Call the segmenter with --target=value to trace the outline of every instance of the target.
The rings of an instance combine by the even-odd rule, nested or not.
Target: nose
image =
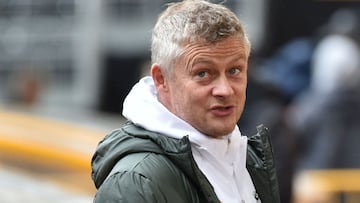
[[[234,93],[234,91],[228,78],[224,77],[219,77],[218,80],[215,81],[215,84],[212,91],[214,96],[221,97],[225,97],[230,95]]]

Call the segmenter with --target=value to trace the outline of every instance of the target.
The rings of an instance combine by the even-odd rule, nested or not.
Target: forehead
[[[183,53],[185,53],[194,50],[192,49],[198,50],[202,49],[204,51],[218,51],[223,52],[232,51],[236,52],[237,51],[241,52],[242,51],[247,52],[248,47],[246,43],[245,39],[242,38],[237,36],[233,36],[224,39],[220,41],[213,42],[197,41],[193,42],[189,42],[183,45]]]
[[[198,42],[188,43],[183,49],[182,59],[190,63],[198,62],[203,61],[207,61],[216,58],[220,58],[224,60],[227,58],[247,59],[249,51],[247,46],[245,40],[239,37],[230,37],[215,43]]]

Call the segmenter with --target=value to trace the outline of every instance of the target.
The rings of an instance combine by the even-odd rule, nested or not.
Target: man
[[[100,142],[92,161],[93,172],[92,176],[98,190],[94,202],[162,202],[181,203],[204,202],[254,202],[272,203],[279,202],[278,188],[270,143],[266,137],[267,131],[264,127],[258,127],[258,134],[248,140],[246,136],[242,136],[236,124],[244,109],[247,80],[247,66],[250,49],[250,44],[236,15],[222,5],[198,0],[186,0],[170,5],[160,16],[153,31],[151,77],[145,77],[136,84],[124,101],[123,114],[129,121],[121,128],[113,131]]]

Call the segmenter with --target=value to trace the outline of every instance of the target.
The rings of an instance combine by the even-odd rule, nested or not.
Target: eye
[[[232,68],[229,70],[229,74],[231,75],[235,75],[239,73],[240,72],[240,68]]]
[[[207,72],[205,71],[199,71],[197,74],[198,77],[203,78],[207,76]]]

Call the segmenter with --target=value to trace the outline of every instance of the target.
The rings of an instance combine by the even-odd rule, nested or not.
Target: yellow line
[[[310,171],[307,173],[311,178],[312,181],[320,183],[323,185],[322,190],[326,191],[337,192],[345,191],[346,192],[351,192],[360,191],[360,169],[330,169],[326,170],[316,170]]]
[[[22,113],[5,111],[1,110],[0,113],[0,123],[3,125],[7,125],[12,126],[18,128],[25,129],[28,131],[35,130],[44,133],[46,133],[52,136],[61,136],[61,138],[78,139],[72,135],[76,135],[80,138],[91,137],[98,137],[101,133],[103,136],[103,132],[86,128],[80,127],[76,125],[40,117]]]
[[[7,155],[13,158],[18,158],[23,159],[44,165],[65,168],[78,171],[84,171],[88,172],[91,171],[90,164],[91,156],[82,154],[72,151],[65,149],[59,149],[52,146],[46,146],[36,143],[22,142],[18,140],[4,139],[0,138],[0,149],[2,156]]]
[[[22,113],[0,110],[0,156],[12,159],[18,158],[27,161],[32,161],[45,166],[66,168],[71,170],[91,172],[90,164],[92,153],[94,152],[97,144],[106,133],[81,127],[72,124],[68,124],[64,122],[54,121],[48,119]]]

